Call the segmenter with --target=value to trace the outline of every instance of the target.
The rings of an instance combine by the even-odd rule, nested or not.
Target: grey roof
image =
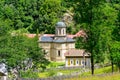
[[[56,22],[56,27],[66,27],[65,23],[63,22],[58,22],[57,24]]]
[[[71,38],[67,38],[67,39],[62,38],[54,39],[53,37],[43,36],[42,36],[40,40],[40,42],[53,42],[57,43],[66,42],[74,42],[76,41]]]
[[[42,36],[40,42],[52,42],[53,40],[53,38],[51,37],[46,36]]]
[[[55,42],[59,43],[64,42],[74,42],[76,41],[71,38],[63,39],[64,38],[59,38],[55,40],[52,41]]]

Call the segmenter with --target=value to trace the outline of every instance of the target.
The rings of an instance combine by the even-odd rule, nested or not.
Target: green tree
[[[35,1],[31,0],[13,0],[15,1],[11,0],[2,0],[0,3],[0,9],[1,13],[0,14],[0,18],[2,18],[2,20],[10,19],[13,23],[14,24],[10,26],[12,27],[16,30],[23,28],[25,28],[31,33],[36,33],[36,30],[39,29],[39,32],[42,33],[42,32],[47,33],[54,33],[54,27],[56,22],[60,20],[61,20],[62,15],[65,10],[65,7],[62,6],[62,0],[34,0]]]
[[[120,42],[116,41],[114,41],[111,46],[111,50],[110,48],[111,52],[111,55],[113,60],[112,60],[114,64],[118,67],[119,73],[120,71],[120,62],[119,64],[120,60]]]
[[[34,38],[29,38],[24,35],[25,34],[19,33],[14,33],[12,34],[8,32],[8,34],[5,34],[6,36],[0,38],[0,45],[1,43],[0,48],[1,48],[0,51],[0,61],[5,61],[8,66],[8,67],[15,68],[18,66],[21,67],[22,70],[26,65],[23,64],[24,61],[26,61],[26,59],[31,59],[33,63],[34,68],[38,68],[38,67],[43,69],[43,67],[44,69],[47,64],[48,66],[49,61],[45,59],[44,55],[45,56],[44,52],[42,52],[42,50],[38,45],[38,37]],[[36,66],[39,64],[41,66]]]
[[[115,26],[115,22],[117,19],[117,12],[118,14],[117,10],[110,6],[112,5],[104,0],[79,0],[71,2],[73,3],[75,16],[74,18],[77,23],[82,25],[79,27],[86,31],[87,35],[88,35],[85,46],[87,51],[89,51],[91,54],[91,64],[92,74],[94,74],[94,64],[97,62],[104,62],[105,56],[104,58],[104,54],[108,53],[108,48],[109,48],[108,46],[111,40],[112,34],[112,32]],[[70,0],[66,0],[68,1]]]

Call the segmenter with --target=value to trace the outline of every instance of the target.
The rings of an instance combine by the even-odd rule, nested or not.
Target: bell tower
[[[56,23],[55,36],[55,38],[61,38],[66,37],[66,26],[64,22],[60,22]]]

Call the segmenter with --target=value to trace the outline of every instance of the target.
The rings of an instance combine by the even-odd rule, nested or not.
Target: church
[[[65,60],[65,55],[64,55],[68,50],[75,49],[75,40],[74,39],[67,36],[66,31],[66,26],[64,22],[58,22],[57,24],[56,22],[55,31],[55,35],[53,35],[47,36],[43,35],[39,37],[39,45],[43,50],[46,54],[46,58],[51,61],[64,62]]]

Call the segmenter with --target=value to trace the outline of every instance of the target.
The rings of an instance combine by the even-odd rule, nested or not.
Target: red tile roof
[[[68,50],[65,54],[65,56],[80,56],[80,57],[84,55],[85,52],[85,56],[91,56],[89,54],[84,51],[86,50],[80,49],[71,49],[73,50]]]
[[[36,36],[36,34],[25,34],[30,38],[32,38]]]
[[[80,30],[80,31],[73,35],[72,34],[68,34],[67,37],[69,38],[82,37],[86,37],[87,35],[84,30]],[[36,35],[37,34],[25,34],[30,38],[34,38]],[[43,36],[54,37],[56,35],[54,34],[43,34]],[[39,35],[40,37],[40,34]]]
[[[56,35],[52,34],[43,34],[43,36],[45,36],[52,37]]]
[[[37,34],[25,34],[26,36],[30,38],[34,38],[36,35]],[[39,34],[37,35],[39,36],[41,35]]]
[[[87,35],[84,30],[81,30],[75,34],[75,37],[87,37]]]

